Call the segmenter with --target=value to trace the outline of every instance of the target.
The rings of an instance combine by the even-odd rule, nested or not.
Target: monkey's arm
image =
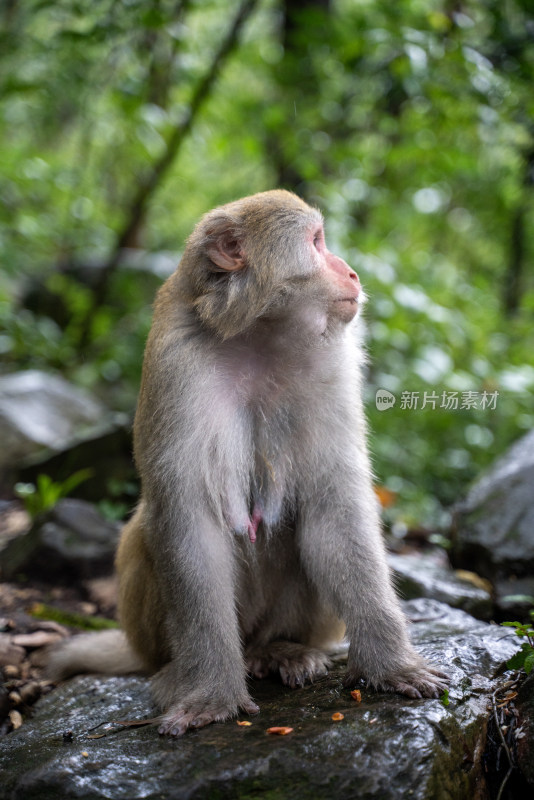
[[[166,711],[161,731],[177,735],[189,728],[228,718],[242,708],[252,713],[258,710],[251,700],[245,685],[245,669],[239,633],[234,592],[234,555],[232,538],[221,513],[220,484],[227,471],[220,454],[232,451],[222,437],[239,440],[231,424],[221,425],[223,412],[231,419],[231,411],[218,409],[212,399],[216,394],[210,383],[213,373],[208,354],[189,353],[185,341],[167,343],[170,337],[158,329],[149,344],[149,367],[145,371],[135,427],[136,458],[143,485],[143,518],[141,523],[162,599],[166,651],[171,653],[171,661],[154,677],[154,692],[157,703]]]
[[[206,513],[196,509],[198,498],[192,497],[171,498],[161,501],[158,508],[146,511],[145,527],[154,540],[148,544],[160,582],[160,590],[165,611],[165,631],[172,660],[155,676],[153,685],[156,702],[165,710],[160,732],[180,735],[189,727],[199,727],[215,720],[221,721],[237,713],[240,707],[251,714],[258,710],[248,694],[245,681],[245,670],[239,635],[233,588],[233,556],[231,544],[224,533]]]
[[[352,432],[341,426],[331,432],[329,444],[313,462],[321,464],[321,472],[304,482],[300,490],[299,526],[298,533],[301,556],[308,575],[346,624],[350,644],[347,683],[351,683],[363,676],[377,689],[400,692],[413,697],[436,696],[445,688],[444,675],[427,664],[416,652],[410,642],[405,619],[391,581],[381,532],[377,501],[372,486],[372,478],[365,447],[364,424],[363,416],[357,406],[345,415],[340,414],[338,420],[351,419]]]

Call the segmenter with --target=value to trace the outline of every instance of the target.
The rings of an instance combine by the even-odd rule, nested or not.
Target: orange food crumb
[[[343,714],[339,712],[334,712],[336,713],[332,714],[332,720],[335,721],[339,721],[344,719],[344,715]]]
[[[90,754],[86,751],[82,751],[81,755],[85,758],[87,758],[89,755]]]
[[[249,721],[243,721],[237,720],[237,725],[242,726],[250,726],[253,724]]]
[[[293,728],[289,727],[272,727],[266,730],[268,734],[283,735],[287,735],[293,731]]]
[[[356,689],[351,691],[351,695],[353,699],[357,702],[361,702],[361,691]]]

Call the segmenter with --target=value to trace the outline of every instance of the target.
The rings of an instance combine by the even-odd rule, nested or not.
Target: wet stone
[[[154,717],[148,681],[137,677],[108,678],[85,676],[68,681],[36,704],[34,716],[0,742],[1,798],[31,800],[66,797],[94,800],[105,798],[176,800],[195,798],[329,798],[400,798],[461,800],[479,795],[485,783],[481,762],[488,714],[488,693],[495,687],[495,671],[517,650],[518,643],[508,630],[479,621],[436,600],[418,599],[405,604],[416,646],[427,657],[451,675],[450,703],[447,707],[438,700],[412,700],[401,696],[374,693],[362,687],[362,701],[358,704],[342,686],[343,666],[337,666],[327,677],[303,689],[289,690],[273,679],[252,682],[250,691],[262,710],[249,727],[239,727],[235,721],[208,726],[176,740],[160,737],[154,726],[123,729],[115,725],[106,730],[111,722]],[[273,726],[289,726],[295,730],[287,736],[268,736],[266,729]],[[336,711],[345,716],[339,723],[331,720]],[[90,738],[104,732],[103,738]]]

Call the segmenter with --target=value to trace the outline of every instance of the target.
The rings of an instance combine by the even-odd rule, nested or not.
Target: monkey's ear
[[[241,243],[232,233],[228,231],[219,235],[207,248],[207,254],[216,267],[224,271],[235,271],[241,269],[245,266],[245,255]]]

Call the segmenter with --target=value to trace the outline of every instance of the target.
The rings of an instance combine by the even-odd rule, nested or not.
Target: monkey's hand
[[[247,714],[255,714],[259,712],[259,708],[250,698],[241,702],[237,705],[230,703],[208,700],[202,701],[197,697],[184,698],[184,701],[174,706],[160,718],[159,733],[177,737],[183,735],[187,730],[201,728],[213,722],[223,722],[237,715],[239,710]]]
[[[435,668],[419,657],[416,664],[382,674],[363,674],[358,670],[349,670],[343,684],[348,687],[355,686],[359,678],[365,678],[369,686],[378,691],[395,692],[416,699],[420,699],[424,697],[437,698],[446,690],[449,684],[449,675]]]

